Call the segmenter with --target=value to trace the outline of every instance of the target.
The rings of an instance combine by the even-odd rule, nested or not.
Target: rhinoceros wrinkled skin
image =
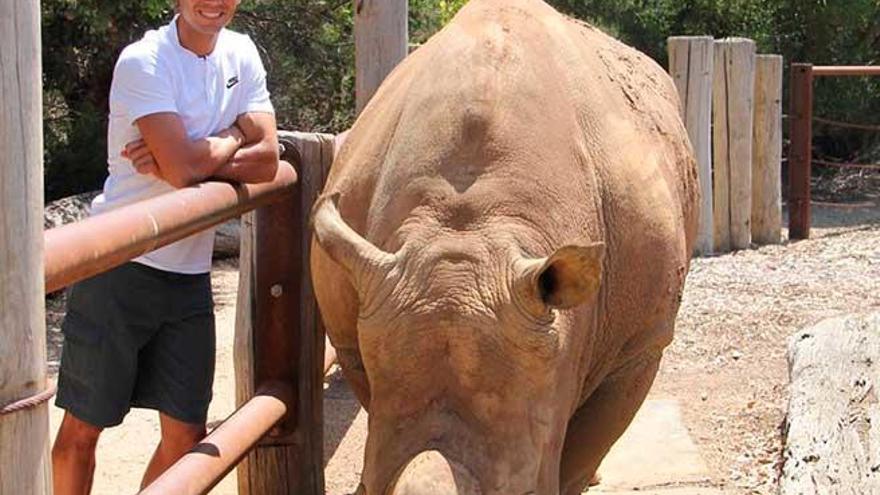
[[[574,494],[583,491],[604,456],[631,421],[654,379],[664,347],[670,343],[696,230],[698,194],[694,162],[671,79],[650,59],[589,26],[561,15],[539,0],[473,0],[440,32],[393,70],[355,124],[333,165],[323,194],[314,208],[313,282],[325,325],[347,379],[370,414],[360,494]]]

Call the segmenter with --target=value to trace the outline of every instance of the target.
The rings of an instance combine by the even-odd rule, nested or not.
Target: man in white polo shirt
[[[65,335],[56,405],[67,410],[52,451],[55,494],[82,494],[90,492],[95,466],[95,448],[101,429],[120,424],[131,406],[155,409],[160,414],[161,440],[142,480],[145,487],[204,436],[213,379],[215,342],[210,275],[214,232],[208,230],[147,254],[132,262],[74,286],[69,295],[67,315],[62,328]],[[241,0],[178,0],[178,14],[169,25],[146,33],[142,39],[123,49],[115,68],[111,89],[108,134],[108,176],[102,194],[93,201],[92,215],[216,177],[241,182],[270,181],[278,167],[278,146],[274,113],[266,86],[265,71],[254,43],[246,36],[225,29]]]

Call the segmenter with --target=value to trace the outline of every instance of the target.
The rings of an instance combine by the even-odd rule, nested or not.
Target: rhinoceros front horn
[[[468,469],[457,463],[449,460],[440,451],[433,450],[420,453],[406,465],[393,483],[386,491],[386,495],[482,495],[478,481]]]
[[[390,266],[395,261],[395,256],[379,249],[352,229],[342,218],[336,206],[340,193],[335,193],[331,195],[322,195],[313,207],[311,223],[317,242],[335,262],[341,265],[352,277],[359,278],[364,272]]]

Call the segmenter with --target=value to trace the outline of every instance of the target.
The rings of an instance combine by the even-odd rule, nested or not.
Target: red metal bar
[[[812,134],[813,74],[812,64],[791,64],[790,131],[791,145],[789,155],[789,239],[809,239],[811,218],[810,207],[810,185],[812,152],[811,148]]]
[[[246,403],[215,429],[201,442],[140,493],[144,495],[194,495],[206,493],[224,478],[253,447],[288,411],[285,402],[290,399],[285,397],[284,387],[279,384],[274,388],[269,388]]]
[[[812,68],[813,76],[873,76],[880,75],[880,66],[815,66]],[[793,68],[796,65],[804,65],[802,64],[793,64]]]
[[[209,182],[186,188],[89,218],[83,221],[62,226],[45,232],[45,280],[47,294],[122,264],[136,257],[242,214],[263,205],[269,204],[290,193],[297,180],[297,174],[289,163],[281,162],[275,179],[270,183],[237,185],[221,182]]]

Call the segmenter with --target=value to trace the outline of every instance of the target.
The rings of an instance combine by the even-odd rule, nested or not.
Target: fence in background
[[[682,116],[696,155],[701,193],[701,217],[695,250],[697,254],[723,253],[735,249],[745,249],[754,244],[771,244],[781,242],[781,143],[782,57],[775,55],[758,55],[753,41],[743,38],[715,39],[705,36],[695,37],[671,37],[668,41],[670,72],[677,87],[682,105]]]
[[[880,76],[880,66],[816,66],[806,63],[794,63],[791,68],[790,83],[791,88],[790,105],[790,134],[791,144],[789,156],[789,237],[793,239],[805,239],[810,237],[811,213],[810,208],[811,202],[810,181],[813,164],[846,168],[880,169],[880,164],[839,163],[812,159],[812,125],[814,121],[870,130],[877,130],[877,126],[871,126],[836,122],[813,117],[813,87],[815,77],[868,76]]]

